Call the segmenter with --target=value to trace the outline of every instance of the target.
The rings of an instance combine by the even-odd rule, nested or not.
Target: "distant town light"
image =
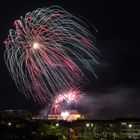
[[[11,126],[13,124],[10,122],[8,122],[8,126]]]
[[[91,125],[88,123],[87,122],[86,127],[89,127]]]
[[[108,125],[111,127],[114,125],[112,124]]]
[[[128,127],[131,128],[132,128],[132,124],[129,124]]]
[[[126,122],[122,122],[121,125],[126,125]]]
[[[70,128],[70,132],[73,132],[73,130],[74,129]]]
[[[56,123],[57,128],[59,125],[59,123]]]
[[[93,127],[93,123],[91,123],[91,127]]]

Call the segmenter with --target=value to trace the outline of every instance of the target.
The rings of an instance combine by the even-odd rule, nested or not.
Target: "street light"
[[[59,125],[59,123],[56,123],[56,127],[60,126]]]
[[[93,127],[93,123],[91,123],[91,127]]]
[[[132,124],[129,124],[128,126],[130,133],[130,138],[133,138],[132,129]]]
[[[129,124],[128,127],[131,128],[132,128],[132,124]]]
[[[86,129],[87,137],[89,135],[90,125],[89,123],[86,123]]]
[[[11,126],[13,124],[10,122],[8,122],[8,126]]]
[[[87,122],[86,127],[89,127],[91,125],[88,123]]]

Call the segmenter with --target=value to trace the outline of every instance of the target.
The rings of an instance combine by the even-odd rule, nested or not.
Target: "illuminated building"
[[[83,118],[81,117],[83,116],[79,113],[78,112],[77,110],[69,110],[59,113],[57,113],[53,114],[52,112],[48,115],[48,119],[51,120],[64,120],[71,121],[79,119]]]

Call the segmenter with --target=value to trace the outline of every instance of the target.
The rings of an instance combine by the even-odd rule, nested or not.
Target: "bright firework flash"
[[[68,111],[64,111],[66,112],[61,112],[61,116],[63,119],[64,120],[68,120],[69,116],[70,115]]]
[[[71,108],[71,106],[77,106],[79,104],[83,97],[83,94],[79,93],[82,92],[77,88],[70,88],[70,89],[63,91],[54,98],[54,101],[51,109],[51,113],[52,111],[55,115],[55,113],[59,113],[63,111],[67,111],[66,110]]]
[[[27,13],[24,18],[22,17],[14,22],[15,30],[11,29],[9,32],[8,39],[4,42],[6,46],[5,55],[5,61],[9,71],[17,86],[22,93],[28,98],[32,96],[34,100],[39,102],[41,104],[45,104],[51,101],[52,98],[56,96],[60,89],[63,89],[71,87],[75,85],[79,85],[83,82],[85,78],[84,69],[90,71],[94,74],[93,66],[91,66],[88,60],[90,59],[93,63],[98,63],[95,54],[97,50],[94,46],[94,38],[91,34],[86,28],[86,24],[78,18],[69,13],[62,8],[57,6],[52,6],[48,8],[40,8],[32,12]]]

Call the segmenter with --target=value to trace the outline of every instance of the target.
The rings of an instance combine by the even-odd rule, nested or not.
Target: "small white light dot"
[[[129,124],[128,127],[131,128],[132,128],[132,124]]]
[[[57,128],[59,125],[59,123],[56,123]]]
[[[8,124],[8,126],[11,126],[12,125],[10,121]]]
[[[88,123],[86,125],[88,128],[90,124]]]

